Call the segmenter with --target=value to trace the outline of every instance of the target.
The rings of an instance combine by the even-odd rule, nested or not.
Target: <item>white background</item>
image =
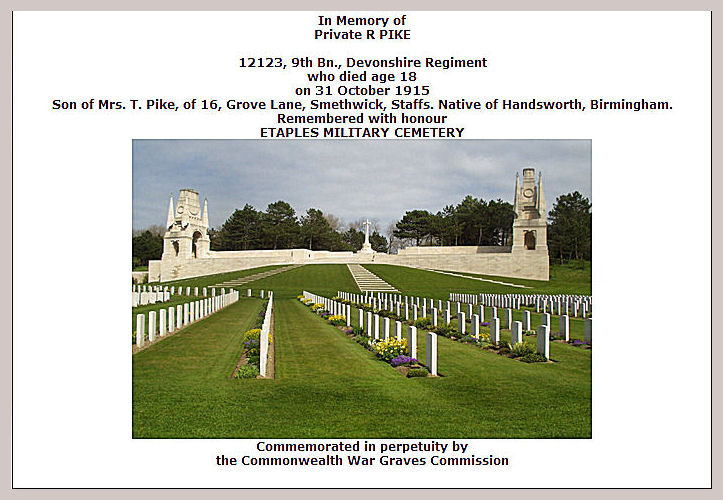
[[[14,13],[13,318],[13,462],[15,487],[313,487],[704,487],[710,485],[710,23],[709,13],[407,13],[413,42],[319,42],[312,38],[317,13]],[[428,72],[424,79],[442,96],[533,98],[669,99],[675,108],[668,113],[468,114],[452,122],[466,127],[466,138],[592,138],[593,158],[595,340],[593,382],[593,440],[473,440],[471,453],[511,457],[511,468],[404,468],[356,469],[216,468],[214,456],[253,454],[254,440],[132,440],[131,435],[131,366],[127,332],[131,215],[131,139],[136,138],[258,138],[258,127],[273,120],[256,114],[108,113],[60,113],[49,110],[52,99],[165,97],[179,102],[193,97],[286,98],[302,74],[240,71],[234,62],[240,56],[391,56],[488,57],[491,68],[479,74]]]

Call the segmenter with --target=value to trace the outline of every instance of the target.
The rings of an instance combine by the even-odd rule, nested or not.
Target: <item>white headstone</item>
[[[524,312],[523,310],[522,329],[525,331],[530,331],[531,329],[531,316],[530,311],[526,310]]]
[[[569,315],[562,315],[559,319],[560,329],[560,333],[564,341],[569,341]]]
[[[409,356],[416,359],[417,357],[417,327],[409,325],[407,329],[407,342],[408,346]]]
[[[184,324],[183,319],[183,306],[179,304],[179,305],[176,306],[176,329],[180,329],[183,325]]]
[[[426,337],[426,347],[425,351],[426,357],[426,365],[431,375],[436,376],[437,374],[437,334],[431,332],[427,332]]]
[[[490,320],[490,331],[491,329],[490,337],[490,341],[497,346],[500,342],[500,323],[499,318],[495,317]]]
[[[390,318],[384,316],[383,321],[383,332],[384,340],[389,340],[390,334],[391,325],[390,322]]]
[[[540,325],[537,330],[537,353],[542,355],[549,360],[550,348],[549,326],[544,325]]]
[[[395,321],[395,338],[398,340],[402,340],[402,323],[399,321]]]
[[[464,336],[466,332],[466,322],[465,313],[460,311],[457,314],[458,329],[457,327],[458,333],[462,336]]]
[[[145,314],[137,314],[136,331],[136,345],[139,347],[143,347],[145,340]]]
[[[167,312],[165,309],[161,309],[159,312],[159,336],[163,337],[167,334],[166,313]]]
[[[175,308],[172,306],[168,308],[168,332],[171,333],[175,331]]]
[[[154,342],[156,338],[156,311],[149,311],[149,321],[148,336],[149,342]]]
[[[522,343],[522,322],[518,321],[513,321],[511,329],[511,345],[513,346],[518,343]]]
[[[592,328],[592,318],[586,318],[584,321],[584,341],[589,344],[591,344]]]
[[[541,323],[539,324],[550,327],[551,325],[551,318],[550,313],[542,313],[541,316]]]
[[[471,328],[471,335],[472,335],[477,339],[479,339],[480,329],[480,324],[479,317],[476,313],[472,315]]]

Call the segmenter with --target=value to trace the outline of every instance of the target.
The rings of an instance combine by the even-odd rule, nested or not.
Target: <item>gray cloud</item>
[[[364,217],[377,219],[382,227],[401,218],[406,210],[423,209],[435,212],[450,204],[457,204],[467,194],[488,200],[500,198],[512,202],[516,172],[527,166],[542,171],[548,210],[558,195],[578,190],[586,197],[591,198],[591,140],[474,140],[452,141],[341,140],[295,141],[247,140],[134,140],[133,145],[133,227],[138,229],[165,222],[169,196],[172,192],[175,200],[180,188],[192,188],[208,199],[211,226],[219,227],[234,210],[247,203],[261,210],[274,201],[288,201],[300,214],[313,207],[335,215],[348,222]]]

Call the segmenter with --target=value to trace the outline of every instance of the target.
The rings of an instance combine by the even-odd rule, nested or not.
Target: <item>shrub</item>
[[[434,332],[445,337],[449,337],[456,333],[456,330],[447,325],[440,325],[432,329]]]
[[[535,352],[535,348],[530,344],[523,342],[517,342],[514,346],[508,345],[509,350],[510,354],[514,357],[521,357],[536,353]]]
[[[415,321],[414,321],[413,325],[419,329],[428,329],[432,324],[431,318],[425,317],[424,318],[420,318]]]
[[[259,374],[259,370],[256,366],[250,365],[241,365],[235,373],[234,376],[235,379],[241,379],[256,378]]]
[[[253,355],[255,356],[251,356],[247,357],[247,361],[249,365],[254,365],[257,367],[261,366],[260,365],[260,356],[258,355]]]
[[[415,369],[410,369],[407,375],[408,378],[421,377],[427,377],[429,374],[428,370],[424,368],[413,368]]]
[[[474,336],[470,335],[466,335],[460,339],[462,342],[471,343],[478,343],[478,339]]]
[[[385,361],[389,362],[394,358],[407,352],[407,343],[406,339],[397,340],[396,338],[392,338],[385,340],[375,341],[372,346],[377,356]]]
[[[324,304],[320,303],[314,303],[311,307],[312,311],[315,311],[324,310]]]
[[[367,348],[369,347],[371,342],[371,338],[365,335],[361,334],[356,336],[355,336],[354,340],[358,343]]]
[[[356,335],[363,335],[363,333],[364,333],[362,328],[358,326],[354,326],[353,329],[353,334]]]
[[[401,355],[391,359],[390,363],[393,367],[402,366],[406,366],[418,363],[418,359],[407,356]]]
[[[541,354],[534,353],[532,354],[528,354],[519,358],[522,361],[528,363],[542,362],[546,362],[548,360]]]

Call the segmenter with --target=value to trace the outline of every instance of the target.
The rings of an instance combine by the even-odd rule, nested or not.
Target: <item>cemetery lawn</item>
[[[561,265],[550,265],[550,281],[541,281],[466,273],[460,272],[456,274],[482,278],[507,283],[523,285],[529,288],[523,288],[458,277],[426,270],[383,264],[364,264],[363,266],[399,290],[404,290],[406,294],[417,295],[446,300],[449,292],[470,293],[506,293],[591,295],[591,262],[578,261]]]
[[[241,352],[241,337],[261,310],[261,300],[245,298],[133,356],[133,438],[591,438],[591,351],[555,342],[551,343],[551,357],[556,363],[526,364],[439,336],[439,371],[444,377],[407,379],[306,308],[294,297],[305,289],[331,298],[338,290],[357,291],[356,286],[345,265],[307,265],[251,283],[246,287],[270,289],[275,291],[275,322],[276,378],[272,380],[233,380],[229,378]],[[471,291],[510,292],[510,287],[496,291],[493,284],[411,269],[377,265],[367,267],[405,293],[442,298],[450,291],[464,292],[467,281],[475,287]],[[418,333],[419,359],[424,360],[424,335]],[[425,282],[428,274],[441,277],[446,283]],[[578,337],[575,324],[572,320],[573,337]],[[503,331],[502,337],[509,340],[509,331]],[[533,312],[533,324],[540,322]]]

